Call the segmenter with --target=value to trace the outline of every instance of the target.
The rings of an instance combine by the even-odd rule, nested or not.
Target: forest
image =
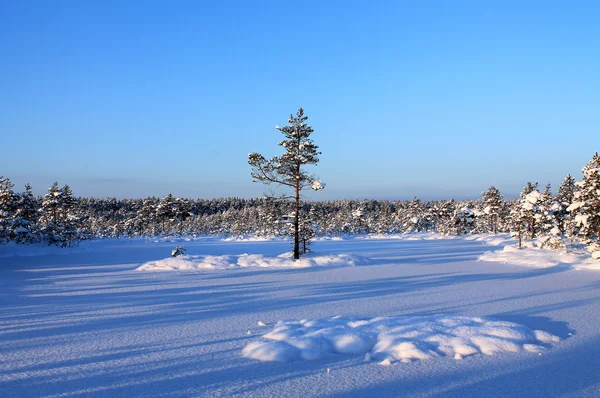
[[[453,200],[425,201],[415,198],[409,201],[365,200],[303,201],[300,211],[300,232],[305,242],[314,236],[335,236],[353,234],[399,234],[419,232],[433,232],[445,235],[495,233],[510,233],[520,240],[538,238],[549,248],[562,248],[567,241],[595,245],[600,236],[600,156],[596,153],[583,170],[582,180],[577,183],[573,176],[567,175],[554,194],[549,184],[542,189],[537,182],[528,182],[518,198],[507,199],[493,186],[483,192],[480,199],[457,201]],[[75,245],[82,240],[104,238],[217,235],[226,236],[285,236],[290,234],[294,208],[293,202],[266,197],[253,199],[231,198],[205,199],[191,199],[175,197],[170,194],[162,198],[129,199],[76,197],[68,185],[53,184],[45,195],[35,196],[28,184],[23,192],[16,192],[10,178],[0,178],[0,242],[15,242],[19,244],[42,243],[64,247]]]

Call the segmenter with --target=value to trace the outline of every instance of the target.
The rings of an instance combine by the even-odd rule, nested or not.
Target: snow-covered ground
[[[479,260],[485,252],[501,251],[508,237],[465,237],[449,240],[423,236],[417,240],[399,237],[362,239],[324,240],[314,243],[314,257],[342,258],[347,255],[370,260],[360,266],[315,266],[289,269],[238,266],[246,252],[268,262],[290,249],[290,242],[266,241],[226,242],[218,238],[99,241],[59,252],[37,248],[25,253],[21,247],[0,247],[0,392],[2,397],[81,396],[271,396],[275,397],[346,396],[514,396],[527,397],[600,396],[600,272],[558,265],[540,268],[522,267],[509,257],[504,263]],[[228,258],[233,266],[163,272],[138,270],[142,265],[164,261],[178,243],[187,248],[188,258],[203,264],[207,257]],[[267,361],[264,355],[283,355],[285,362]]]
[[[246,253],[239,255],[184,255],[176,257],[171,257],[156,261],[151,261],[143,264],[136,270],[143,271],[204,270],[209,270],[239,268],[272,268],[283,269],[306,268],[320,266],[353,266],[369,264],[369,260],[361,256],[344,254],[326,255],[316,255],[313,253],[308,253],[297,260],[294,260],[291,252],[287,252],[277,256],[265,256],[261,254],[252,254]]]
[[[326,319],[291,321],[279,321],[273,330],[263,335],[261,340],[250,343],[242,351],[244,357],[264,361],[288,362],[300,359],[309,360],[319,359],[336,354],[364,355],[367,361],[373,360],[386,366],[398,361],[409,363],[413,360],[431,359],[441,356],[450,356],[460,361],[467,356],[478,354],[493,355],[498,353],[523,351],[538,352],[546,344],[558,342],[559,338],[543,331],[535,330],[510,322],[493,320],[476,317],[438,315],[426,316],[382,317],[371,319],[360,319],[338,316]]]

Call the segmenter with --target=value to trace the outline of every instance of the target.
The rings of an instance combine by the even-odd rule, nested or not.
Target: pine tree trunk
[[[300,182],[298,177],[296,178],[295,189],[295,205],[294,228],[294,259],[300,259],[299,231],[299,220],[300,198],[300,191],[299,186]],[[300,173],[300,166],[298,165],[296,173],[296,176],[299,177]]]

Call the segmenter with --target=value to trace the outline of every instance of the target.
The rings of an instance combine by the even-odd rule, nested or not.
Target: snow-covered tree
[[[156,208],[156,215],[157,219],[161,222],[163,232],[167,232],[167,223],[171,221],[175,217],[176,211],[176,204],[173,195],[170,193],[162,199],[161,199]]]
[[[72,194],[70,187],[66,185],[61,188],[58,187],[58,183],[56,182],[48,189],[48,193],[43,197],[42,204],[42,208],[41,227],[44,240],[51,244],[57,245],[63,247],[69,246],[78,239],[78,232],[76,226],[76,219],[72,213],[72,209],[77,203]]]
[[[503,209],[502,199],[503,197],[500,192],[496,187],[492,186],[485,192],[482,192],[482,204],[483,208],[481,216],[482,221],[488,226],[488,231],[489,231],[497,235],[498,229],[499,218]]]
[[[445,200],[440,202],[438,208],[438,213],[437,232],[438,232],[444,235],[450,235],[453,230],[453,220],[454,213],[456,209],[456,202],[453,200]]]
[[[568,236],[572,236],[574,232],[573,228],[574,224],[570,212],[566,210],[573,202],[575,193],[577,189],[575,181],[575,178],[568,174],[559,187],[555,200],[557,208],[555,214],[557,221],[557,225],[561,232],[562,233]]]
[[[315,212],[313,207],[311,206],[307,210],[307,206],[305,206],[301,209],[300,226],[299,224],[300,247],[301,253],[304,254],[308,252],[311,241],[316,235],[316,217]]]
[[[304,111],[301,107],[295,116],[290,114],[287,126],[281,127],[275,126],[285,137],[278,145],[284,148],[285,152],[282,156],[275,156],[269,160],[259,153],[250,153],[247,160],[252,167],[251,174],[255,181],[259,181],[268,184],[272,183],[293,189],[293,198],[295,202],[293,222],[294,226],[294,244],[293,253],[294,259],[300,259],[300,237],[299,233],[300,207],[300,192],[304,189],[309,188],[320,190],[324,188],[324,184],[306,172],[303,167],[307,165],[317,165],[320,153],[310,136],[314,129],[306,123],[308,117],[304,115]]]
[[[38,240],[37,231],[37,221],[39,213],[37,209],[37,201],[33,195],[31,186],[28,183],[25,187],[25,192],[18,195],[15,214],[14,215],[14,225],[15,241],[18,243],[32,243]]]
[[[0,177],[0,242],[7,241],[14,239],[14,218],[16,210],[17,199],[15,194],[12,189],[14,186],[9,178]]]
[[[422,232],[426,230],[426,221],[424,217],[423,205],[421,201],[418,197],[415,197],[409,204],[406,210],[403,224],[405,232],[409,233],[418,232]]]
[[[577,183],[579,188],[574,194],[574,198],[573,203],[566,209],[572,213],[577,231],[577,237],[586,243],[590,243],[594,241],[600,241],[600,157],[597,152],[588,164],[582,169],[583,173],[583,181]]]
[[[526,224],[525,219],[523,216],[522,208],[519,201],[511,210],[508,219],[508,223],[510,232],[512,236],[518,238],[518,247],[521,248],[523,239],[526,229]]]
[[[452,233],[456,235],[463,235],[471,232],[476,218],[472,204],[465,203],[456,207],[453,215],[452,222]]]
[[[540,235],[545,235],[550,234],[557,226],[557,221],[555,214],[558,208],[555,204],[554,198],[551,192],[551,187],[549,183],[540,195],[537,208],[536,221]]]
[[[538,205],[541,195],[538,189],[538,183],[537,181],[533,184],[529,181],[521,193],[519,205],[520,209],[520,216],[525,224],[530,239],[534,239],[538,228],[536,214],[537,216],[539,210]]]

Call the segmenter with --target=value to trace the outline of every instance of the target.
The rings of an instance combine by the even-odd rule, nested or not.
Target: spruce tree
[[[308,118],[305,114],[301,107],[295,116],[290,114],[287,126],[275,128],[284,135],[284,139],[277,144],[285,149],[285,153],[281,156],[275,156],[269,160],[259,153],[249,153],[248,162],[252,168],[251,174],[254,180],[269,184],[273,183],[293,190],[294,210],[293,216],[294,234],[294,242],[293,255],[294,259],[300,259],[300,209],[301,205],[300,194],[303,189],[311,188],[315,190],[322,190],[325,186],[313,176],[310,175],[302,168],[307,165],[315,165],[320,161],[318,157],[321,153],[310,137],[313,130],[306,122]]]

